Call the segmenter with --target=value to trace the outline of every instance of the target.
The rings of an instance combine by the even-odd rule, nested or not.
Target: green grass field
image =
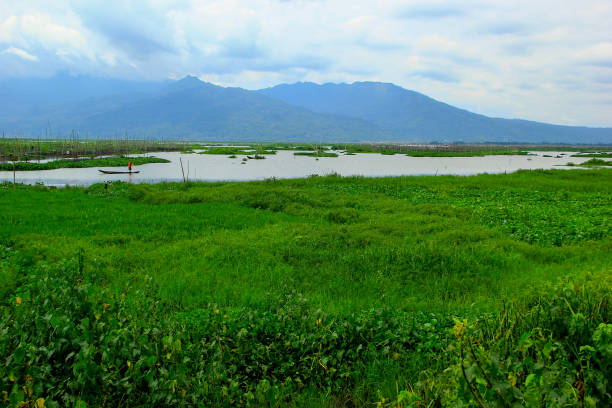
[[[523,171],[506,175],[376,178],[313,177],[306,179],[235,183],[205,183],[138,185],[111,183],[108,197],[102,185],[59,189],[0,184],[0,388],[9,407],[44,399],[47,406],[476,406],[606,406],[610,401],[611,366],[610,281],[612,266],[612,169],[575,171]]]

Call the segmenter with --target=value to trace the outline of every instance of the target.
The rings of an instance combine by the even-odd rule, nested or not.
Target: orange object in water
[[[132,163],[131,160],[128,164],[128,168],[130,172],[132,168]]]

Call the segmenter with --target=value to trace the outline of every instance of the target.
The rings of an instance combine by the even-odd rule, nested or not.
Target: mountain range
[[[378,142],[490,142],[612,144],[612,128],[594,128],[556,125],[516,119],[493,118],[463,110],[389,83],[369,82],[356,82],[352,84],[322,84],[307,83],[285,84],[256,91],[214,85],[189,76],[177,81],[144,82],[71,76],[67,74],[60,74],[50,78],[9,80],[0,81],[0,130],[6,134],[32,137],[65,135],[75,129],[84,137],[110,137],[127,133],[134,138],[230,141]]]

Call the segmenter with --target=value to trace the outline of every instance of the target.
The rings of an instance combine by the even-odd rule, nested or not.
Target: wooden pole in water
[[[181,169],[183,177],[184,183],[186,186],[186,182],[185,175],[182,162],[182,158],[179,157]]]
[[[17,188],[16,187],[16,160],[17,160],[15,156],[17,148],[17,139],[16,137],[15,142],[16,142],[13,149],[14,152],[13,157],[13,189]]]

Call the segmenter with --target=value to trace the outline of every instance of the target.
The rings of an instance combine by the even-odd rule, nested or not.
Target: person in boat
[[[133,162],[129,161],[128,165],[128,169],[131,173],[132,169],[132,163]]]

